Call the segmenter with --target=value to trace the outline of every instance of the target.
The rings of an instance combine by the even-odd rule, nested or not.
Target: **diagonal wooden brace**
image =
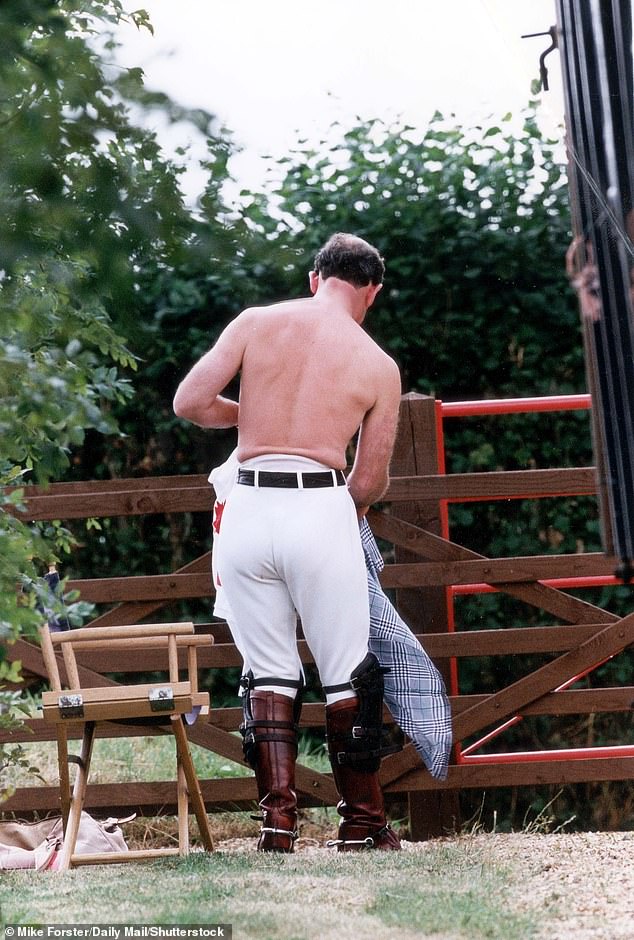
[[[569,651],[525,677],[468,709],[458,716],[454,723],[455,740],[460,740],[518,712],[524,707],[551,692],[564,682],[622,651],[634,641],[634,612],[598,632],[575,649]]]
[[[197,723],[187,730],[190,741],[198,744],[235,762],[245,764],[241,740],[231,733],[215,727],[210,721],[204,724]],[[298,763],[295,769],[295,780],[297,790],[322,800],[326,805],[335,805],[339,798],[334,782],[331,776],[314,771]]]
[[[369,510],[367,517],[375,535],[393,542],[414,553],[433,561],[449,561],[486,560],[486,557],[416,526],[375,510]],[[533,583],[499,583],[494,586],[500,591],[546,611],[571,623],[590,623],[615,621],[619,618],[611,613],[540,582]]]
[[[454,740],[460,740],[521,711],[524,707],[535,702],[551,692],[564,682],[623,650],[634,642],[634,612],[599,631],[575,649],[569,651],[527,676],[467,709],[454,719]],[[381,770],[381,782],[383,787],[420,764],[420,759],[412,745],[408,745],[400,755],[386,759]]]

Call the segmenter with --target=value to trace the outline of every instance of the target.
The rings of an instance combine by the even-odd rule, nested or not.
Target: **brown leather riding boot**
[[[297,738],[294,715],[294,700],[288,696],[270,691],[252,690],[250,694],[251,721],[249,731],[253,736],[253,752],[260,807],[263,813],[262,827],[257,847],[258,851],[292,853],[297,835],[297,800],[295,790],[295,768],[297,752]]]
[[[359,709],[357,699],[348,698],[326,706],[326,725],[329,754],[335,783],[341,799],[337,807],[338,813],[342,818],[338,831],[338,839],[329,844],[336,845],[338,851],[357,851],[365,848],[383,850],[401,850],[400,841],[387,822],[385,813],[383,796],[379,781],[378,770],[363,769],[363,761],[356,764],[345,761]]]

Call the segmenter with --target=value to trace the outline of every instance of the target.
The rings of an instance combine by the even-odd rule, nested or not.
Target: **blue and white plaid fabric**
[[[370,606],[370,633],[369,648],[377,657],[381,665],[391,669],[385,676],[384,700],[399,727],[409,736],[431,775],[437,779],[446,779],[452,742],[451,709],[442,677],[412,632],[402,619],[383,591],[379,579],[379,573],[385,565],[367,520],[363,518],[360,524],[360,532],[366,560]]]

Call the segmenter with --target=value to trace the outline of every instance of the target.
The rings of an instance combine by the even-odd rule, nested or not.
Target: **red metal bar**
[[[576,577],[541,580],[538,582],[558,589],[612,586],[623,585],[623,581],[611,575]],[[500,590],[493,585],[482,582],[481,583],[463,584],[450,586],[450,590],[454,596],[484,593],[494,593]]]
[[[586,394],[563,396],[551,396],[517,399],[495,399],[466,402],[449,402],[436,401],[436,429],[439,460],[438,473],[445,473],[443,418],[448,417],[482,416],[493,415],[560,411],[567,410],[588,410],[591,406],[591,396]],[[477,750],[509,728],[522,721],[522,715],[515,715],[463,750],[458,742],[455,747],[457,763],[475,761],[495,763],[516,762],[523,760],[555,760],[561,758],[554,755],[567,754],[571,760],[588,756],[597,757],[597,749],[574,749],[557,752],[533,752],[526,754],[473,755],[473,751]],[[448,626],[450,631],[455,631],[455,621],[453,600],[454,596],[478,593],[491,593],[499,591],[496,587],[485,583],[467,585],[450,585],[447,589]],[[612,576],[598,576],[588,578],[552,579],[542,582],[555,587],[603,586],[621,583]],[[448,500],[443,500],[440,505],[442,536],[449,540]],[[451,659],[451,678],[452,694],[458,694],[459,683],[456,657]],[[560,685],[555,691],[562,691],[608,660],[603,661]],[[526,494],[523,498],[531,498],[534,494]],[[634,746],[625,752],[634,752]],[[605,752],[612,749],[601,749]]]
[[[463,756],[463,763],[495,764],[545,761],[550,762],[565,760],[580,760],[589,758],[602,759],[634,756],[634,745],[620,745],[618,746],[603,746],[583,748],[559,749],[528,752],[508,752],[485,755],[477,755]]]
[[[523,720],[523,716],[518,714],[509,719],[467,747],[461,750],[460,755],[460,760],[471,755],[500,734],[509,728],[517,724]],[[594,665],[589,667],[562,683],[552,691],[559,692],[567,689],[613,658],[614,653]]]
[[[519,723],[523,720],[523,716],[519,715],[514,716],[492,730],[470,745],[461,749],[460,754],[459,762],[468,757],[505,731]]]
[[[591,396],[586,394],[563,396],[548,396],[531,398],[511,399],[493,399],[477,401],[455,402],[441,402],[443,417],[460,417],[478,415],[496,415],[510,413],[526,413],[569,410],[583,410],[591,408]]]

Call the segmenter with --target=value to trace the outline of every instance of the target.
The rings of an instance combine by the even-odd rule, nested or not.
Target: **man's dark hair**
[[[385,270],[384,262],[378,251],[370,244],[357,236],[345,233],[335,233],[318,252],[314,261],[314,270],[324,278],[335,277],[348,282],[357,287],[364,287],[371,283],[375,285],[382,283]]]

